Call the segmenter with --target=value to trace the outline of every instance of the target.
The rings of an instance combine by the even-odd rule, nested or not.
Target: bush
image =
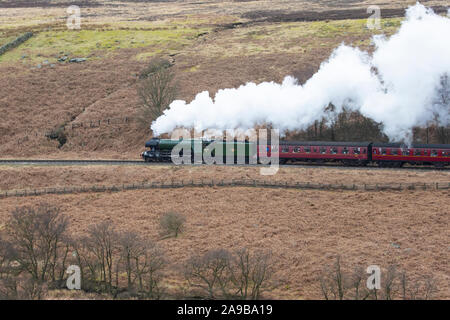
[[[150,61],[148,66],[140,72],[139,77],[139,79],[145,79],[154,74],[162,70],[164,70],[169,68],[173,65],[167,60],[159,58],[155,58]]]
[[[184,230],[184,225],[186,220],[185,216],[179,213],[173,212],[168,212],[161,217],[160,224],[162,228],[164,233],[167,235],[172,235],[175,237],[177,237],[179,233],[183,232]]]
[[[60,143],[59,144],[58,148],[61,148],[67,141],[67,136],[65,132],[65,128],[64,125],[59,126],[59,127],[52,130],[45,134],[48,139],[55,140],[56,140]]]

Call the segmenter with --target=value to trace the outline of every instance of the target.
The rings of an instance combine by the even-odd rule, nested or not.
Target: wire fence
[[[68,132],[73,130],[92,129],[103,127],[113,126],[117,128],[119,126],[128,126],[137,121],[137,119],[133,117],[126,117],[122,118],[110,118],[98,120],[87,121],[83,122],[79,121],[67,124],[61,127],[64,132]],[[17,139],[17,144],[22,144],[30,140],[30,138],[37,137],[48,138],[49,133],[57,129],[25,129],[26,136]]]
[[[79,128],[84,129],[97,128],[103,126],[129,124],[135,121],[136,119],[132,117],[126,117],[122,118],[111,118],[99,120],[95,120],[87,122],[74,122],[65,126],[66,130],[69,129],[75,129]]]
[[[416,190],[450,190],[450,183],[412,183],[406,184],[402,183],[396,184],[329,184],[297,182],[278,182],[262,180],[243,179],[219,180],[212,180],[200,179],[202,180],[158,181],[128,184],[112,185],[79,186],[46,188],[0,191],[0,198],[35,196],[50,194],[70,194],[81,193],[104,192],[115,192],[131,190],[156,189],[170,189],[196,187],[245,187],[268,188],[294,189],[303,190],[326,190],[330,191],[334,190],[363,191],[393,191]]]

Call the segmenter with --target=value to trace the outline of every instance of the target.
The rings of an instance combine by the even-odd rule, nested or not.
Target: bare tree
[[[367,274],[364,269],[360,266],[357,266],[354,270],[350,277],[349,283],[350,289],[354,289],[354,294],[353,299],[356,300],[366,300],[369,296],[371,292],[367,289],[366,284],[366,278]]]
[[[211,250],[200,256],[196,255],[191,257],[187,262],[185,266],[185,276],[190,286],[198,288],[210,299],[214,299],[227,294],[224,290],[226,290],[229,277],[228,273],[231,255],[227,250],[221,249],[214,249],[216,250]]]
[[[177,87],[174,80],[175,76],[174,72],[170,69],[171,65],[165,60],[156,59],[151,62],[148,68],[145,69],[141,74],[137,89],[138,95],[140,99],[139,113],[138,117],[141,123],[148,127],[151,121],[159,117],[163,112],[176,97],[177,93]]]
[[[320,279],[320,287],[323,295],[326,300],[342,300],[347,299],[364,300],[368,299],[375,300],[381,299],[386,300],[402,299],[407,300],[423,299],[421,300],[431,299],[437,290],[435,278],[426,276],[421,279],[410,280],[405,272],[398,272],[396,264],[389,264],[386,269],[382,271],[381,289],[368,289],[366,285],[367,274],[362,267],[355,268],[353,273],[348,273],[343,270],[339,256],[331,268],[326,268]]]
[[[271,266],[271,252],[266,252],[259,250],[252,252],[248,248],[244,248],[236,251],[231,263],[230,266],[231,283],[233,284],[234,290],[240,299],[249,299],[254,300],[259,299],[264,288],[273,273],[273,269]]]
[[[14,247],[12,243],[6,239],[5,235],[0,234],[0,279],[8,279],[15,274],[19,272],[20,274],[20,270],[18,270],[14,264],[15,259],[17,254]]]
[[[17,208],[12,212],[8,225],[8,233],[15,248],[16,256],[16,260],[22,269],[28,272],[36,281],[57,280],[56,275],[63,275],[64,263],[67,253],[67,246],[65,242],[65,234],[68,224],[67,219],[60,215],[60,209],[46,204],[41,204],[36,208],[28,206]]]
[[[146,247],[145,254],[140,260],[135,259],[135,269],[136,277],[139,282],[139,287],[146,297],[152,299],[161,299],[165,293],[165,288],[161,285],[162,279],[162,271],[166,264],[166,260],[164,258],[164,252],[152,242],[147,242],[145,246]]]
[[[7,240],[3,234],[0,234],[0,299],[5,300],[13,299],[17,299],[18,295],[18,285],[17,278],[22,271],[15,263],[17,253],[16,253],[12,243]]]
[[[404,270],[400,275],[400,281],[402,298],[405,300],[427,300],[432,299],[437,291],[437,287],[435,278],[431,276],[425,276],[421,279],[411,280]]]
[[[348,299],[363,300],[367,299],[372,292],[367,290],[365,280],[365,272],[363,268],[357,266],[352,272],[348,272],[343,269],[341,257],[337,256],[333,265],[324,269],[320,278],[320,288],[323,295],[326,300],[341,300]],[[353,290],[353,296],[351,293]]]
[[[100,281],[104,284],[107,291],[112,292],[113,288],[113,283],[115,271],[118,272],[118,270],[114,269],[116,266],[116,259],[118,240],[118,235],[114,227],[111,222],[104,222],[91,226],[88,230],[88,238],[86,238],[87,249],[92,251],[96,259],[96,263],[91,266],[94,270],[97,266],[100,270]]]
[[[450,120],[450,81],[449,76],[450,75],[446,74],[441,77],[440,86],[437,91],[437,97],[435,101],[435,105],[437,108],[434,113],[434,121],[436,128],[435,132],[438,144],[439,143],[447,144],[450,139],[450,129],[448,123]]]
[[[125,232],[120,235],[119,241],[121,260],[127,276],[127,286],[129,291],[133,291],[137,285],[137,290],[148,298],[160,298],[163,292],[160,284],[162,276],[161,271],[165,265],[164,253],[154,242],[142,239],[136,232]]]

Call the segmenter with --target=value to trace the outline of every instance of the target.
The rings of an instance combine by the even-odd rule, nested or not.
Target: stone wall
[[[0,56],[9,50],[10,50],[18,46],[26,41],[33,36],[33,33],[32,32],[28,32],[20,36],[14,40],[0,47]]]

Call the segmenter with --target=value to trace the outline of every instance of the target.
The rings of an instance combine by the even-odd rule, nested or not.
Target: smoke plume
[[[163,115],[150,125],[155,134],[167,133],[178,127],[193,128],[199,131],[211,128],[218,129],[251,128],[259,124],[269,123],[280,131],[304,129],[316,120],[320,120],[325,114],[325,109],[331,102],[339,113],[344,107],[360,112],[365,116],[383,124],[383,131],[392,140],[400,140],[409,141],[412,127],[423,125],[438,118],[441,125],[448,125],[450,120],[450,103],[441,98],[441,92],[448,90],[450,70],[450,18],[438,14],[418,3],[406,10],[406,17],[397,33],[388,38],[381,36],[373,36],[375,48],[373,54],[343,44],[334,51],[328,60],[322,63],[318,71],[303,85],[298,84],[295,78],[287,76],[282,83],[266,82],[258,84],[248,83],[237,88],[219,90],[213,100],[207,91],[199,93],[191,103],[179,100],[173,101]]]

